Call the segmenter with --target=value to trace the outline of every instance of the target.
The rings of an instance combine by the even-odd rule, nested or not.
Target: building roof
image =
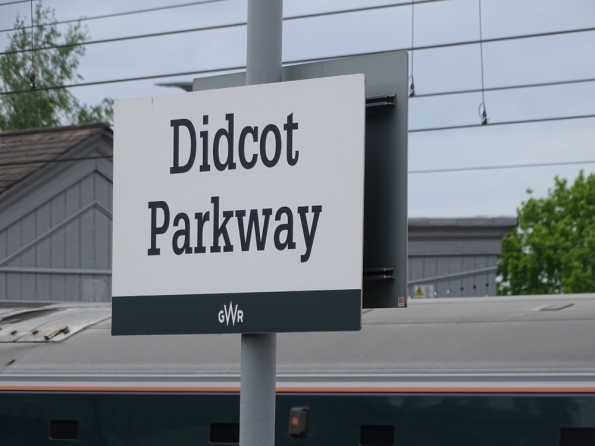
[[[475,256],[498,255],[501,251],[501,241],[510,229],[517,226],[517,217],[475,217],[473,218],[408,218],[408,256]],[[455,272],[461,271],[455,267]]]
[[[89,139],[107,133],[111,137],[112,131],[108,123],[97,123],[81,125],[17,131],[0,133],[0,194],[6,190],[46,165],[59,159],[70,150]]]
[[[501,216],[503,217],[482,217],[460,218],[409,218],[408,225],[411,228],[433,228],[437,227],[450,228],[498,228],[509,229],[517,225],[517,218],[515,217]]]

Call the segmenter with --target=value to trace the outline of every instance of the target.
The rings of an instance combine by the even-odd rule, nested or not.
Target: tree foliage
[[[499,258],[498,271],[500,278],[498,293],[505,295],[549,294],[566,293],[582,293],[595,291],[595,175],[591,174],[586,178],[582,171],[571,187],[565,179],[555,178],[555,188],[549,190],[546,198],[530,198],[517,209],[519,225],[508,233],[502,243],[502,252]]]
[[[59,86],[79,81],[83,79],[77,72],[79,65],[79,58],[85,54],[85,47],[76,45],[86,41],[89,37],[87,29],[79,22],[70,26],[64,31],[60,31],[56,24],[55,11],[51,8],[44,8],[40,1],[35,6],[33,31],[25,22],[25,18],[17,14],[14,26],[16,30],[10,35],[8,44],[0,58],[0,90],[4,92],[28,91],[25,93],[0,95],[0,130],[4,131],[112,120],[112,101],[106,98],[99,105],[91,107],[83,104],[67,89],[39,90],[44,87]],[[35,74],[35,82],[37,89],[31,89],[30,75]],[[37,48],[54,47],[60,48],[29,50]]]

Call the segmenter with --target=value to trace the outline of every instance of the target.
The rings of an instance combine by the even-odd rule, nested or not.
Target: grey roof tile
[[[111,134],[111,130],[108,124],[104,123],[82,125],[18,131],[0,133],[0,194],[11,187],[89,138],[106,131]]]

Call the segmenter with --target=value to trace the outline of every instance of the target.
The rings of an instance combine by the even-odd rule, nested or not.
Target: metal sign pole
[[[266,334],[243,334],[241,338],[241,381],[240,404],[240,446],[274,446],[275,440],[276,355],[276,332]],[[247,60],[246,85],[252,85],[282,81],[282,48],[283,0],[248,0],[247,29]]]

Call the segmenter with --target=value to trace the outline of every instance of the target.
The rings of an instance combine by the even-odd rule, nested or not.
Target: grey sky
[[[595,160],[595,118],[570,121],[409,134],[410,170],[568,161]],[[409,216],[435,216],[514,215],[516,207],[527,197],[526,190],[532,188],[536,197],[545,195],[556,174],[573,180],[581,167],[587,172],[595,172],[595,164],[576,166],[410,175]],[[236,66],[245,63],[246,30],[242,27],[213,31],[89,46],[79,71],[89,81]],[[284,60],[322,57],[405,48],[411,45],[411,6],[286,22],[284,29]],[[595,32],[484,44],[485,86],[489,87],[588,78],[595,78]],[[484,38],[588,27],[595,27],[595,2],[588,0],[482,0]],[[595,87],[593,83],[485,93],[485,101],[491,122],[570,115],[595,114]],[[246,20],[246,0],[230,0],[221,2],[138,15],[87,22],[92,39],[98,39],[227,23]],[[443,49],[416,51],[414,55],[414,75],[417,94],[481,87],[480,51],[478,44]],[[438,3],[419,4],[415,8],[415,46],[479,39],[478,0],[446,0]],[[419,128],[477,123],[481,93],[414,99],[410,102],[409,128]],[[168,0],[103,0],[97,3],[86,0],[46,0],[44,4],[56,8],[58,20],[139,9],[168,4]],[[176,94],[177,90],[156,87],[151,80],[72,89],[81,100],[93,104],[105,97],[116,98],[169,94]],[[285,16],[393,3],[386,1],[342,0],[284,1]],[[0,7],[0,28],[10,28],[18,11],[28,17],[29,3]],[[0,34],[0,47],[6,44],[6,34]],[[182,3],[190,0],[169,0],[169,4]],[[163,80],[192,80],[186,77]]]

